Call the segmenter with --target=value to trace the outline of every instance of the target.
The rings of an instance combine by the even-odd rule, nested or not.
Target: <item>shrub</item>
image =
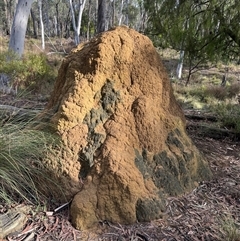
[[[221,125],[221,126],[226,128],[235,130],[238,133],[240,133],[240,112],[239,105],[228,104],[222,103],[220,103],[214,107],[212,107],[213,111],[218,115],[218,117],[222,124]]]
[[[11,85],[16,86],[20,89],[24,89],[28,88],[30,90],[36,92],[40,91],[43,85],[46,85],[46,83],[53,82],[56,76],[56,72],[52,71],[47,59],[46,55],[42,54],[28,54],[21,59],[20,59],[12,53],[8,52],[0,53],[0,73],[6,74],[10,77],[11,81]]]
[[[233,83],[229,86],[228,87],[228,98],[232,98],[236,96],[240,93],[240,84],[239,82],[235,82]]]
[[[223,100],[227,98],[228,94],[227,89],[226,87],[218,86],[215,85],[214,87],[213,85],[205,89],[205,96],[212,97],[217,98],[215,99]]]

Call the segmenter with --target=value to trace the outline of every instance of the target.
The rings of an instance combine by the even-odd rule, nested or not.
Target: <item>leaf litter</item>
[[[100,221],[97,230],[82,232],[73,228],[69,220],[69,209],[61,211],[55,214],[50,212],[38,212],[33,215],[29,214],[28,222],[24,230],[20,233],[9,235],[6,240],[13,241],[38,241],[53,240],[69,241],[73,240],[106,241],[204,241],[221,241],[225,240],[240,241],[240,156],[240,143],[227,140],[215,140],[210,138],[198,136],[194,133],[189,133],[196,145],[203,153],[210,164],[214,175],[212,180],[208,182],[202,182],[190,193],[177,197],[169,197],[167,200],[167,210],[163,218],[158,220],[147,223],[138,223],[131,225],[127,225],[113,224],[107,221]],[[235,232],[231,240],[229,236],[233,235],[231,232]]]

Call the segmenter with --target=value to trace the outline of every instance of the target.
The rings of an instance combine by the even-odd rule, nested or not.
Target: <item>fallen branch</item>
[[[206,115],[190,114],[185,114],[185,116],[187,119],[196,120],[206,121],[217,122],[218,120],[216,116]]]
[[[199,132],[195,134],[197,134],[215,139],[220,139],[229,138],[232,140],[239,140],[240,138],[240,133],[238,133],[234,131],[226,129],[216,127],[208,125],[201,123],[190,122],[188,123],[187,124],[187,130],[192,131],[197,131]]]

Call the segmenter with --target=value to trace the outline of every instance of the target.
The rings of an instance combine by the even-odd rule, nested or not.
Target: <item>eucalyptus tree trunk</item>
[[[31,6],[34,0],[18,0],[14,17],[13,23],[11,28],[11,32],[9,46],[9,50],[10,50],[14,52],[20,57],[21,57],[24,51],[24,43],[27,26],[28,20],[30,13]]]
[[[87,33],[87,40],[91,39],[90,38],[90,31],[91,17],[90,16],[91,14],[92,0],[89,0],[88,16]]]
[[[123,15],[123,10],[124,0],[122,0],[121,3],[120,11],[120,15],[118,24],[119,26],[122,25]]]
[[[112,0],[112,26],[115,26],[115,0]]]
[[[55,14],[53,17],[53,23],[54,29],[53,34],[54,32],[53,36],[55,37],[58,36],[58,30],[57,26],[58,26],[57,16]]]
[[[126,3],[126,24],[128,27],[129,23],[129,0],[127,0]]]
[[[71,13],[71,9],[69,7],[67,15],[66,20],[64,23],[64,36],[65,38],[69,38],[70,36],[70,31],[71,19],[71,15],[70,17]]]
[[[140,1],[139,2],[139,16],[138,21],[137,28],[136,30],[140,32],[144,32],[146,28],[148,16],[147,15],[146,8],[145,10],[144,3]]]
[[[41,32],[41,36],[42,50],[46,49],[45,48],[45,38],[44,33],[45,35],[44,28],[42,13],[42,0],[38,0],[39,16],[40,20]]]
[[[72,17],[72,21],[74,32],[75,43],[77,46],[80,42],[80,33],[82,18],[83,12],[86,2],[86,0],[79,0],[79,6],[78,11],[79,9],[77,23],[76,25],[75,13],[73,4],[72,0],[69,0],[70,8]]]
[[[98,0],[98,10],[97,27],[97,33],[104,32],[106,29],[106,4],[105,0]]]
[[[8,5],[10,4],[6,1],[8,0],[4,0],[4,7],[6,22],[5,31],[8,36],[10,34],[10,30],[11,14],[11,10]]]
[[[49,12],[49,0],[45,0],[47,1],[44,1],[44,20],[46,24],[45,31],[46,32],[48,37],[50,37],[50,27]],[[43,4],[42,5],[43,7]]]
[[[60,33],[61,32],[60,29],[60,25],[59,10],[59,5],[60,1],[59,1],[55,4],[56,14],[56,27],[55,25],[56,30],[55,31],[57,36],[60,37],[61,36],[62,37]]]
[[[177,79],[181,79],[182,75],[183,64],[184,60],[184,52],[185,54],[184,50],[181,50],[180,53],[180,55],[178,64],[176,72]]]
[[[31,15],[33,26],[33,34],[34,38],[38,39],[36,38],[38,37],[37,30],[37,26],[35,14],[31,8]]]

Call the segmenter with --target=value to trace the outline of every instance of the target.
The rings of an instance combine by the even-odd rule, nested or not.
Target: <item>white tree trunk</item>
[[[41,33],[42,49],[43,51],[45,48],[45,37],[44,33],[45,34],[43,21],[42,12],[42,0],[38,0],[39,15],[40,19]]]
[[[181,50],[180,53],[179,61],[176,72],[177,79],[181,79],[182,75],[183,62],[184,58],[184,50]]]
[[[57,18],[54,14],[53,20],[54,24],[54,36],[58,36],[58,23]]]
[[[127,6],[126,11],[126,24],[128,27],[129,23],[129,0],[127,0],[126,3]]]
[[[28,20],[30,12],[31,6],[34,0],[18,0],[18,1],[13,22],[11,29],[11,32],[9,46],[9,50],[13,51],[20,57],[21,57],[24,51],[24,43],[27,25]]]
[[[119,26],[122,25],[123,14],[123,10],[124,0],[122,0],[121,3],[120,16],[118,24]]]
[[[75,40],[75,44],[78,45],[80,42],[79,36],[80,34],[81,24],[83,11],[86,3],[86,0],[80,0],[79,3],[79,7],[78,11],[79,9],[78,19],[77,26],[76,23],[74,9],[72,0],[69,0],[70,8],[72,17],[72,21],[75,37],[74,35]]]

